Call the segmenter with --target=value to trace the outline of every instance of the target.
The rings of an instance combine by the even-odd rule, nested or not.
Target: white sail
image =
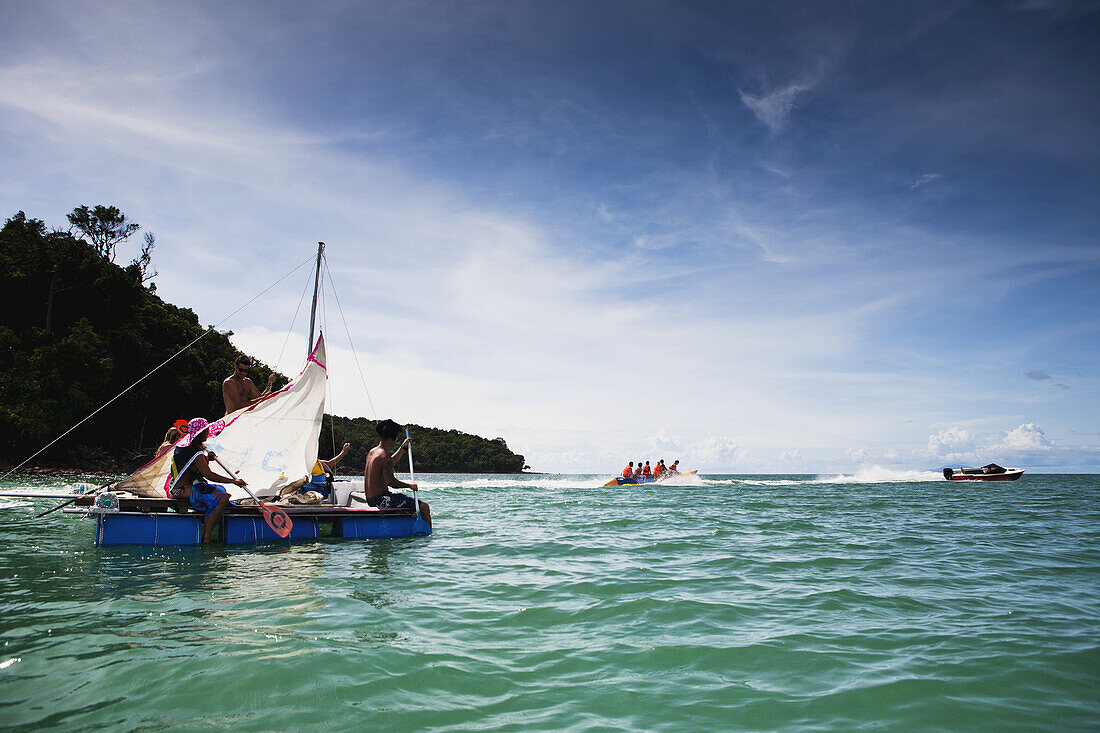
[[[327,375],[325,347],[322,334],[298,377],[268,399],[225,416],[226,427],[219,435],[206,441],[207,450],[214,452],[230,468],[239,469],[250,490],[259,497],[272,496],[285,486],[309,473],[318,458],[318,443],[324,410]],[[227,489],[234,500],[247,497],[247,492],[230,484]],[[220,473],[220,467],[212,465],[212,469]]]
[[[284,486],[309,473],[318,458],[318,443],[324,410],[327,375],[325,346],[321,335],[300,374],[287,385],[261,402],[224,416],[226,427],[219,435],[206,441],[207,451],[214,451],[224,464],[240,473],[254,494],[260,497],[273,496]],[[171,447],[112,488],[145,496],[165,497],[170,471]],[[245,498],[248,494],[238,486],[226,485],[233,499]],[[211,463],[212,471],[224,473],[220,466]]]

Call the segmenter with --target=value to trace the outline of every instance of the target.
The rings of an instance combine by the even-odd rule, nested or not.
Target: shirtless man
[[[401,427],[391,420],[387,419],[378,424],[377,429],[380,439],[379,444],[368,452],[365,462],[364,475],[365,494],[368,505],[383,509],[410,509],[414,507],[412,498],[407,495],[389,492],[390,487],[416,489],[418,484],[401,482],[394,475],[394,462],[405,449],[409,442],[408,438],[391,454]],[[431,528],[430,506],[424,501],[419,502],[421,516]]]
[[[269,375],[267,388],[262,394],[247,375],[252,363],[247,355],[242,354],[235,359],[234,373],[223,381],[222,392],[227,415],[244,407],[254,404],[270,394],[276,377],[274,371]]]

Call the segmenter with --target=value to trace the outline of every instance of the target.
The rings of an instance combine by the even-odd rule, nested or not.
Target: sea
[[[849,476],[707,475],[640,487],[603,487],[607,475],[420,475],[436,526],[432,537],[178,548],[94,547],[94,519],[58,512],[36,519],[54,500],[0,499],[0,727],[5,729],[136,730],[738,731],[871,730],[910,731],[1100,730],[1100,475],[1029,475],[1008,483],[948,483],[939,474],[872,470]],[[0,489],[68,490],[101,477],[7,480]]]

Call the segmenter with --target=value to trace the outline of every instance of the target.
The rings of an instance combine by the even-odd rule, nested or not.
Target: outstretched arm
[[[243,479],[239,478],[226,477],[212,471],[205,456],[199,456],[197,457],[192,465],[202,477],[208,480],[229,483],[240,486],[246,485]]]
[[[330,459],[326,460],[320,460],[320,462],[327,471],[332,472],[335,468],[346,455],[351,447],[350,443],[344,443],[341,450],[337,455]]]

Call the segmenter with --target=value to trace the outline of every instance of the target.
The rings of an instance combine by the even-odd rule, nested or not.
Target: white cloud
[[[866,450],[862,447],[857,449],[849,449],[845,452],[850,461],[862,462],[867,460],[868,455]]]
[[[1046,437],[1043,430],[1036,423],[1025,423],[1006,433],[1000,445],[1002,449],[1013,451],[1033,451],[1048,450],[1052,447],[1052,443]]]
[[[692,444],[688,448],[688,452],[691,458],[701,467],[733,467],[738,461],[741,451],[734,439],[723,436],[711,436],[703,440]]]
[[[683,449],[679,442],[670,437],[666,430],[661,429],[654,435],[648,438],[645,444],[646,455],[653,455],[659,458],[674,454],[679,454]],[[676,459],[665,459],[669,461]]]
[[[942,457],[955,457],[966,453],[974,449],[974,442],[969,432],[956,426],[952,426],[941,430],[936,434],[929,437],[928,442],[928,450],[933,456]]]

